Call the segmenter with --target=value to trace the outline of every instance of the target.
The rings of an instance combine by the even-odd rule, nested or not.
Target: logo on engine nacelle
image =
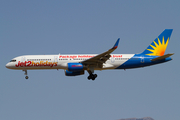
[[[82,67],[82,65],[73,65],[70,67]]]

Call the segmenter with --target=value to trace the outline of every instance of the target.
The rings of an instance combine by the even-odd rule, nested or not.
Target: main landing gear
[[[25,71],[24,75],[26,75],[25,78],[26,79],[30,78],[27,76],[27,70],[22,70]]]
[[[92,73],[88,76],[88,80],[93,79],[91,80],[95,80],[95,79],[97,76],[97,74],[92,74]]]
[[[94,72],[94,68],[90,68],[86,71],[90,74],[89,75],[87,78],[88,80],[92,79],[94,81],[97,76],[97,74],[93,74]]]

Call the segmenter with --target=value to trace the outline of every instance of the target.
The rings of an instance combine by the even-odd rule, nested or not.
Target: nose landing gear
[[[26,75],[25,78],[26,79],[30,78],[27,76],[27,70],[22,70],[25,71],[24,75]]]
[[[25,79],[28,79],[30,77],[26,76],[25,75]]]

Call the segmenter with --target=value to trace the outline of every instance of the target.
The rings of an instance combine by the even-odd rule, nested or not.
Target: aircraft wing
[[[83,64],[87,66],[97,66],[101,68],[102,68],[102,64],[106,62],[111,56],[110,53],[112,53],[118,46],[120,38],[118,38],[118,39],[113,47],[107,51],[103,53],[97,55],[91,58],[81,62]]]

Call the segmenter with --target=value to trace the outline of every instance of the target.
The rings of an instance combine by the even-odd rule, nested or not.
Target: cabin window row
[[[88,60],[86,59],[69,59],[72,60]],[[58,59],[61,60],[69,60],[67,59]]]
[[[67,59],[58,59],[61,60],[69,60]]]
[[[115,60],[130,60],[128,59],[134,60],[138,60],[138,58],[115,58]]]
[[[50,61],[52,59],[27,59],[27,61]]]
[[[128,60],[130,58],[115,58],[115,60]]]
[[[73,60],[86,60],[88,59],[78,58],[76,59]]]

